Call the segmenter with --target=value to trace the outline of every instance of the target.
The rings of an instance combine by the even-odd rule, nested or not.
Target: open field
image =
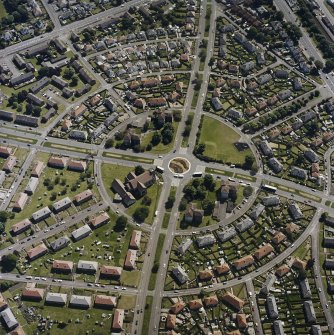
[[[225,162],[229,162],[233,164],[243,164],[246,156],[249,155],[253,155],[250,149],[240,151],[236,148],[234,144],[240,140],[240,136],[231,128],[219,121],[205,115],[203,118],[201,133],[200,131],[199,143],[205,144],[205,148],[204,155],[212,159],[219,160]]]

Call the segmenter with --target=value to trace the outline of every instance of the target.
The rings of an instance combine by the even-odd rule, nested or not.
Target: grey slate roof
[[[65,247],[70,243],[70,239],[66,236],[63,236],[50,243],[50,245],[53,251],[57,251]]]
[[[33,213],[32,216],[33,220],[36,222],[40,221],[47,217],[51,215],[51,210],[47,206]]]
[[[98,269],[98,262],[93,261],[79,260],[77,267],[77,270],[85,271],[89,271],[90,272],[95,271],[95,273]]]
[[[33,194],[35,191],[38,185],[39,181],[39,179],[35,177],[30,177],[28,184],[25,189],[25,193],[29,194]]]
[[[284,334],[283,322],[280,320],[275,320],[273,323],[273,325],[274,335],[284,335],[285,333]]]
[[[211,245],[215,243],[216,241],[216,239],[213,234],[209,234],[207,235],[201,236],[196,239],[196,243],[197,242],[199,248]]]
[[[298,220],[304,217],[303,216],[303,215],[299,207],[296,203],[293,203],[289,205],[289,209],[288,207],[290,213],[294,220]]]
[[[299,283],[302,297],[304,299],[310,298],[312,297],[312,293],[310,288],[309,283],[307,278],[306,278],[302,280],[301,279]]]
[[[260,290],[260,293],[264,295],[268,295],[270,290],[273,286],[276,280],[277,279],[275,274],[274,273],[270,273],[267,277]]]
[[[70,305],[74,306],[83,307],[89,308],[91,305],[91,298],[92,297],[88,296],[72,295],[70,299]]]
[[[278,196],[267,196],[262,199],[262,201],[265,207],[266,206],[277,206],[280,202],[280,200]]]
[[[183,254],[189,249],[193,242],[190,238],[186,238],[188,239],[183,240],[180,244],[177,249],[177,251],[179,254]]]
[[[77,229],[72,232],[72,236],[76,241],[81,239],[89,235],[92,231],[90,228],[86,223],[85,225]]]
[[[189,279],[187,274],[183,268],[179,265],[171,270],[173,275],[181,285],[183,284]]]
[[[303,305],[305,314],[305,318],[308,323],[312,323],[316,322],[316,316],[314,308],[313,303],[310,299],[309,301],[305,301]]]
[[[265,206],[259,203],[249,214],[249,215],[252,219],[256,221],[258,218],[262,213],[265,208]]]
[[[67,294],[57,293],[48,292],[46,296],[45,302],[59,304],[63,304],[65,305],[67,301]]]
[[[217,235],[219,239],[222,243],[229,240],[234,237],[237,233],[234,226],[230,226],[222,231],[219,231],[218,230]]]
[[[236,224],[236,230],[237,230],[241,233],[245,231],[254,225],[254,221],[249,218],[246,218]]]
[[[271,319],[277,319],[279,315],[278,312],[275,296],[271,295],[267,297],[266,301],[268,316]]]
[[[10,308],[6,308],[5,310],[0,313],[0,314],[4,321],[8,329],[12,329],[18,325],[18,322],[15,317]]]
[[[61,211],[66,208],[69,207],[72,202],[71,201],[69,197],[66,197],[54,203],[53,206],[54,210],[57,212]]]

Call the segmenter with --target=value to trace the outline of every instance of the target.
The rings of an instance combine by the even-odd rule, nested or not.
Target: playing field
[[[243,164],[246,156],[252,154],[250,149],[240,151],[235,147],[234,143],[239,141],[240,137],[233,129],[213,118],[204,115],[203,122],[200,136],[199,143],[204,143],[206,147],[204,153],[204,155],[210,158],[221,160],[226,163],[229,162],[233,164]]]

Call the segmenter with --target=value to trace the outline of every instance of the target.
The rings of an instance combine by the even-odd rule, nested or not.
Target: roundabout
[[[172,173],[183,174],[187,173],[190,169],[191,165],[189,161],[185,158],[181,157],[176,157],[169,161],[168,167],[169,169]]]

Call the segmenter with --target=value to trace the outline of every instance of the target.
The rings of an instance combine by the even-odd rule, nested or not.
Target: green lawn
[[[0,19],[1,19],[7,16],[8,14],[3,4],[3,1],[1,1],[0,4]]]
[[[147,191],[147,195],[152,201],[149,207],[149,214],[147,218],[145,219],[145,223],[152,224],[153,222],[154,215],[157,205],[158,200],[160,196],[161,186],[160,184],[156,182],[155,184],[150,187]],[[138,199],[135,203],[128,208],[126,212],[128,215],[132,216],[137,208],[143,206],[141,203],[141,199]]]
[[[154,260],[154,263],[159,263],[160,258],[161,256],[162,250],[164,243],[165,238],[165,234],[161,233],[159,236],[157,245],[156,252]],[[155,289],[156,279],[157,273],[153,273],[152,271],[150,278],[149,284],[148,286],[149,290],[153,290]],[[160,265],[161,267],[161,264]]]
[[[16,223],[26,218],[30,218],[34,212],[43,207],[48,206],[59,200],[68,196],[71,200],[77,194],[87,189],[88,188],[87,179],[83,180],[75,190],[71,190],[72,186],[78,183],[80,173],[72,171],[56,169],[48,167],[45,167],[44,169],[35,193],[29,197],[29,202],[21,212],[15,213],[15,217],[7,222],[6,229],[10,229],[11,225]],[[30,173],[28,173],[20,185],[17,193],[19,192],[23,192],[28,182]],[[48,190],[46,186],[42,183],[48,178],[53,186],[53,190]],[[36,158],[36,159],[47,161],[48,155],[40,153]],[[93,190],[95,196],[99,197],[99,193],[94,185]],[[56,193],[56,200],[51,200],[51,193]],[[92,171],[92,164],[88,164],[88,168]],[[56,185],[56,178],[59,177],[59,181]],[[65,194],[61,194],[62,191]]]
[[[146,297],[146,302],[145,307],[143,325],[141,334],[149,334],[149,328],[151,312],[152,305],[153,299],[153,297],[149,296]]]
[[[121,180],[123,183],[125,178],[129,172],[133,171],[133,168],[130,167],[113,164],[111,164],[103,163],[101,167],[101,172],[103,181],[106,189],[110,197],[112,198],[114,197],[114,193],[111,189],[111,185],[114,179],[117,178]]]
[[[168,212],[167,211],[164,215],[162,226],[163,229],[167,229],[168,228],[168,224],[170,219],[170,213]]]
[[[136,162],[149,164],[153,163],[153,159],[140,157],[139,156],[125,155],[108,152],[104,152],[103,155],[104,157],[117,158],[124,160],[132,161],[136,161]]]
[[[204,116],[202,124],[202,128],[200,134],[199,143],[204,143],[206,147],[204,153],[204,155],[210,158],[220,160],[225,163],[229,162],[233,164],[243,164],[246,156],[249,155],[253,155],[250,149],[240,151],[235,147],[234,143],[239,141],[240,137],[233,129],[224,124],[219,121],[207,116]]]
[[[152,150],[149,151],[150,153],[155,154],[165,154],[171,151],[173,147],[175,138],[179,123],[178,122],[174,122],[173,124],[174,132],[173,140],[168,144],[166,145],[162,143],[162,142],[157,145],[152,147]],[[142,141],[141,142],[142,146],[146,148],[146,146],[150,143],[155,132],[156,131],[150,131],[142,137]]]

